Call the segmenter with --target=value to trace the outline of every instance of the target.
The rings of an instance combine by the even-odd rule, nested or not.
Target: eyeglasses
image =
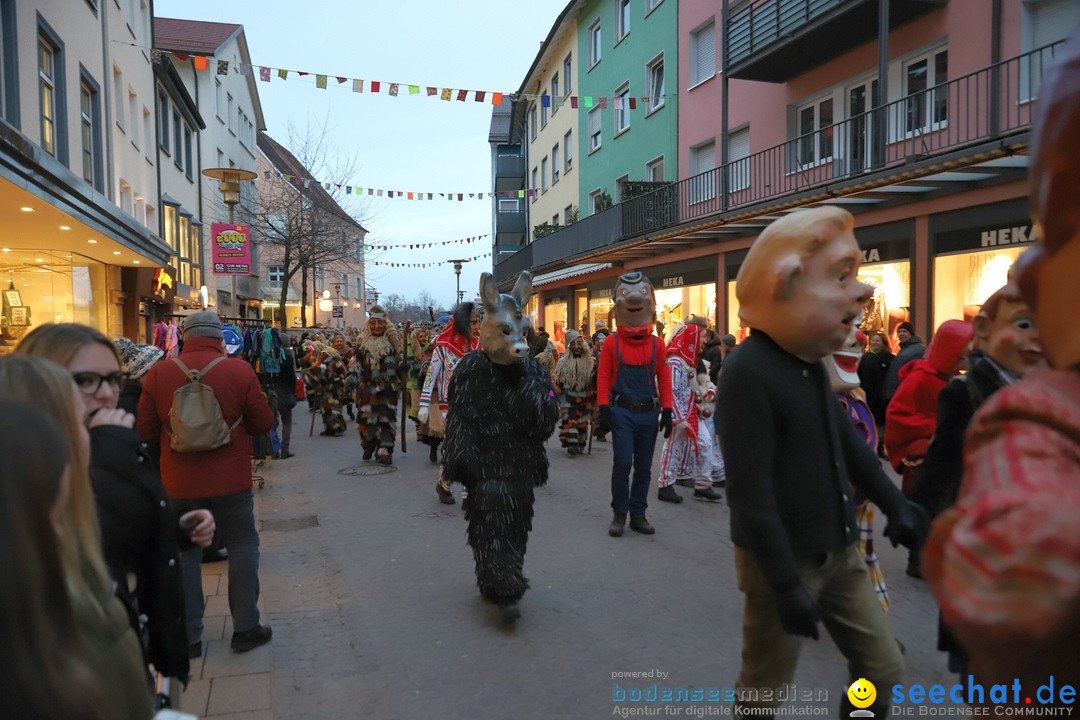
[[[75,373],[72,376],[80,392],[85,395],[93,395],[100,391],[102,385],[107,381],[114,391],[118,391],[125,381],[129,378],[129,373],[118,371],[104,375],[90,371]]]

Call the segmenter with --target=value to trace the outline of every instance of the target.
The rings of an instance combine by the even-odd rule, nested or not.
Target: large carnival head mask
[[[500,294],[492,275],[486,272],[481,275],[480,291],[485,313],[480,329],[480,346],[493,364],[508,365],[525,360],[529,354],[529,348],[525,338],[526,329],[530,326],[530,318],[522,312],[530,297],[532,286],[530,273],[524,270],[519,276],[510,294]]]
[[[860,379],[858,375],[858,365],[867,342],[867,338],[864,332],[857,327],[861,319],[861,315],[855,321],[851,330],[841,347],[825,358],[824,363],[830,382],[831,389],[837,393],[846,393],[860,386]]]
[[[655,321],[655,295],[653,287],[648,278],[640,272],[632,272],[619,276],[614,289],[614,313],[617,324],[621,327],[632,327],[650,325]]]
[[[1031,308],[1021,295],[1015,283],[1010,282],[991,295],[983,304],[972,323],[976,347],[1018,378],[1030,372],[1047,368],[1048,364],[1040,341],[1040,337]]]
[[[853,216],[840,208],[822,207],[792,213],[768,226],[753,244],[737,276],[736,287],[740,318],[746,326],[763,331],[788,352],[808,362],[819,361],[842,346],[872,289],[855,278],[862,255],[853,235]]]
[[[336,334],[332,337],[331,346],[339,353],[344,353],[348,347],[344,336],[340,334]]]
[[[380,305],[373,305],[369,311],[368,328],[372,336],[380,336],[385,333],[387,324],[387,313]],[[341,340],[344,344],[344,339]]]
[[[1080,316],[1074,310],[1080,306],[1080,285],[1076,278],[1076,270],[1080,265],[1080,207],[1076,195],[1080,182],[1080,33],[1074,33],[1058,52],[1058,61],[1046,73],[1041,84],[1033,121],[1032,164],[1030,175],[1030,200],[1033,218],[1040,235],[1040,245],[1024,254],[1018,264],[1017,280],[1025,298],[1033,308],[1036,321],[1042,332],[1041,339],[1051,366],[1066,367],[1080,363]]]

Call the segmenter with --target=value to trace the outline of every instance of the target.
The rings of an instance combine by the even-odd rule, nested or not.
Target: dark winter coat
[[[172,451],[167,427],[173,392],[185,382],[185,375],[176,363],[167,359],[155,365],[145,377],[137,421],[138,436],[145,442],[161,442],[161,476],[170,497],[186,499],[221,497],[250,490],[252,486],[250,436],[269,434],[275,418],[251,365],[239,358],[230,358],[218,363],[202,381],[213,388],[226,423],[231,425],[239,418],[243,419],[232,432],[230,444],[218,449],[195,453],[176,453]],[[225,354],[221,339],[194,337],[185,342],[179,358],[191,370],[201,370],[212,360]]]
[[[900,385],[900,369],[909,362],[922,358],[926,350],[923,340],[917,336],[913,336],[908,341],[900,344],[900,349],[890,363],[888,371],[886,375],[884,387],[884,398],[887,406]]]
[[[188,644],[185,629],[185,614],[179,549],[192,547],[179,528],[178,513],[167,496],[156,467],[140,445],[134,430],[116,425],[94,427],[90,432],[91,452],[90,475],[101,529],[104,555],[112,577],[118,584],[123,599],[136,601],[138,612],[147,615],[149,647],[147,659],[166,675],[186,680],[189,674]],[[135,574],[137,583],[133,598],[126,594],[128,573]]]
[[[863,355],[858,364],[857,371],[860,380],[860,384],[866,395],[867,403],[877,424],[884,425],[886,405],[885,394],[885,384],[888,371],[894,355],[884,350],[880,352],[868,352]]]
[[[297,377],[295,369],[296,365],[295,354],[291,347],[285,346],[284,351],[285,358],[281,364],[281,370],[273,378],[273,383],[277,396],[277,402],[279,409],[287,410],[293,408],[297,403],[295,388]]]

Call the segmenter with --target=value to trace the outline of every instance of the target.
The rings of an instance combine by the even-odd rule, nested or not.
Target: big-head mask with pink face
[[[651,324],[655,321],[655,296],[653,286],[647,277],[642,272],[630,272],[619,277],[614,289],[614,315],[619,328],[639,327],[649,325],[648,332],[652,330]]]
[[[832,207],[821,207],[795,212],[770,224],[755,241],[741,267],[736,281],[739,315],[745,326],[765,332],[783,349],[808,363],[821,360],[843,346],[873,288],[855,278],[862,256],[853,234],[853,216],[847,211]]]
[[[528,356],[528,345],[525,339],[525,332],[530,323],[530,318],[522,313],[531,293],[531,274],[524,270],[519,276],[510,294],[500,294],[491,273],[482,273],[480,283],[480,292],[485,312],[480,328],[480,344],[483,351],[494,364],[509,365],[525,360]]]
[[[837,393],[846,393],[860,386],[860,379],[857,371],[859,362],[867,341],[865,333],[857,327],[861,319],[861,315],[856,318],[852,329],[841,347],[826,358],[824,363],[830,382],[831,389]]]

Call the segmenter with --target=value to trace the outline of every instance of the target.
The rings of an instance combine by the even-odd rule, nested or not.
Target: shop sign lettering
[[[863,263],[873,263],[881,261],[880,251],[876,248],[870,248],[861,250]]]
[[[683,278],[680,274],[680,276],[668,277],[662,279],[661,285],[663,288],[680,287],[684,285]]]
[[[246,226],[218,223],[213,223],[211,231],[212,266],[214,275],[246,275],[251,273],[251,247],[250,228]]]
[[[1008,227],[993,230],[983,231],[981,234],[981,247],[991,247],[1027,243],[1035,241],[1031,234],[1031,225],[1026,226]]]

